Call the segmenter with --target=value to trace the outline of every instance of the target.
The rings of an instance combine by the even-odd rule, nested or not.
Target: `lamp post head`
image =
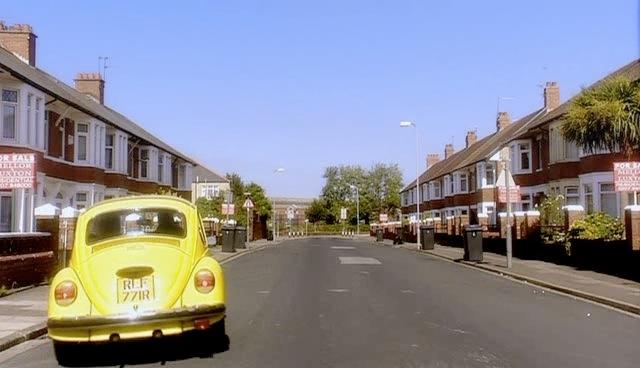
[[[281,167],[276,169],[275,168],[274,173],[280,173],[285,172],[285,169]]]
[[[410,121],[401,121],[400,123],[400,127],[409,127],[414,126],[415,128],[415,123],[414,123]]]

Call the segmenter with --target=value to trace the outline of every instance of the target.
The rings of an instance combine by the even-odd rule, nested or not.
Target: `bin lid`
[[[428,225],[421,225],[420,228],[423,229],[434,229],[435,227],[434,225],[430,224]]]
[[[479,225],[466,225],[464,229],[468,232],[478,231],[482,231],[483,230],[483,226]]]

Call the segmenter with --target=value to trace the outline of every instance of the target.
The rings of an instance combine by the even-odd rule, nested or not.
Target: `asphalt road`
[[[227,331],[231,342],[230,350],[203,358],[193,356],[191,339],[175,340],[162,344],[127,347],[118,351],[103,349],[90,353],[91,364],[106,365],[125,362],[153,366],[159,365],[193,367],[565,367],[638,367],[640,360],[640,319],[602,307],[452,263],[405,250],[371,245],[362,241],[316,239],[292,242],[239,258],[225,265],[228,299]],[[0,367],[56,367],[51,344],[46,338],[23,344],[0,355]]]

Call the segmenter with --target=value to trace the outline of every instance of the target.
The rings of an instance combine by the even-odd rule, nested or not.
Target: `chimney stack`
[[[454,149],[453,144],[446,144],[445,147],[445,160],[452,156],[454,153]]]
[[[440,161],[440,155],[436,153],[434,154],[427,154],[426,161],[427,165],[427,169],[431,168],[434,165],[438,162]]]
[[[472,144],[476,143],[477,139],[477,134],[475,130],[473,131],[468,131],[466,137],[466,148],[469,148]]]
[[[549,81],[551,82],[546,82],[544,90],[544,105],[547,112],[557,108],[560,104],[560,93],[558,84],[554,81]]]
[[[506,112],[499,112],[498,115],[496,124],[497,126],[497,130],[500,131],[502,130],[511,124],[511,120],[510,115]]]
[[[100,104],[104,104],[104,88],[105,82],[99,73],[78,73],[74,80],[75,84],[75,89],[97,100]]]
[[[17,56],[25,62],[32,66],[36,66],[36,37],[31,26],[26,24],[17,24],[10,26],[0,21],[0,46]]]

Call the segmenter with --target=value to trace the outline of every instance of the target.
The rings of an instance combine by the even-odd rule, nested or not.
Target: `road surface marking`
[[[377,265],[382,263],[378,260],[374,258],[368,257],[338,257],[340,261],[341,264],[360,265]]]
[[[368,275],[370,273],[367,271],[360,271],[360,274]]]
[[[329,289],[326,291],[330,292],[339,293],[344,293],[349,292],[349,289]]]
[[[402,293],[407,294],[414,294],[416,293],[412,290],[407,289],[405,290],[401,290]]]
[[[355,247],[349,246],[332,246],[331,249],[340,250],[348,250],[355,249]]]
[[[263,291],[258,291],[259,294],[268,294],[271,292],[267,290],[261,290]]]

